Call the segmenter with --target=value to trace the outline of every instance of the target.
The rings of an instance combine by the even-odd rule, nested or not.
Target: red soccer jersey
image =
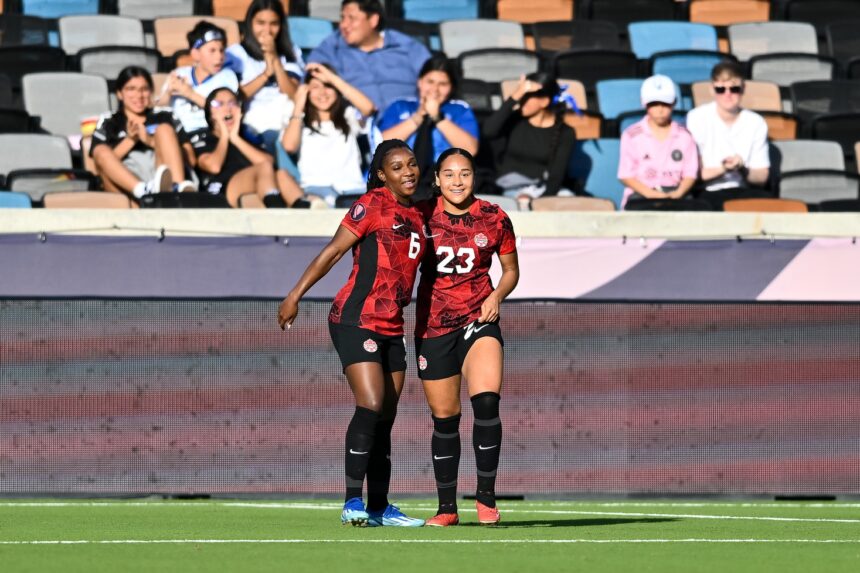
[[[496,205],[477,198],[465,214],[453,215],[445,212],[441,196],[427,215],[428,248],[424,257],[418,294],[416,336],[426,338],[441,336],[462,327],[480,317],[482,304],[494,288],[489,275],[493,254],[506,255],[516,251],[515,235],[510,218]]]
[[[361,239],[353,248],[353,267],[347,283],[337,294],[329,315],[329,320],[334,323],[365,328],[385,336],[403,335],[403,310],[410,302],[417,271],[424,249],[423,216],[415,206],[401,205],[387,188],[377,188],[366,193],[354,204],[341,224]]]

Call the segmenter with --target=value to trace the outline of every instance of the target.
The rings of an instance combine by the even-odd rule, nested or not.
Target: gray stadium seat
[[[515,79],[539,70],[540,66],[540,58],[536,52],[516,49],[480,49],[461,53],[458,59],[461,74],[464,79],[475,79],[493,83],[498,83],[504,80]]]
[[[818,42],[815,28],[810,24],[795,22],[761,22],[752,23],[735,24],[728,26],[728,35],[731,51],[739,60],[744,61],[758,55],[778,53],[801,53],[818,54]]]
[[[126,67],[132,65],[143,67],[153,74],[157,73],[159,68],[160,54],[156,49],[128,46],[100,46],[81,50],[78,54],[79,69],[82,73],[99,75],[106,78],[110,82],[114,81],[121,70]]]
[[[141,21],[135,18],[110,15],[85,15],[83,16],[68,16],[60,18],[58,22],[61,48],[69,55],[77,54],[81,49],[90,47],[111,45],[136,46],[145,47],[145,42],[143,28]]]
[[[512,212],[519,211],[519,205],[516,199],[500,195],[480,194],[476,194],[475,197],[497,205],[506,212]]]
[[[341,0],[314,0],[309,3],[309,16],[328,20],[336,22],[340,20],[341,4]]]
[[[467,20],[448,20],[440,23],[439,27],[442,49],[449,58],[456,58],[463,52],[488,48],[508,48],[525,49],[525,39],[521,23],[484,19],[469,19]]]
[[[837,65],[834,59],[827,57],[810,54],[769,54],[752,57],[749,62],[751,78],[757,81],[767,81],[775,83],[783,87],[788,87],[794,82],[821,80],[832,80],[835,75]]]
[[[146,20],[170,16],[190,16],[194,15],[194,0],[118,0],[118,13],[123,16],[127,16]]]
[[[0,139],[0,174],[6,174],[13,170],[37,168],[56,169],[66,169],[72,167],[72,158],[68,142],[64,137],[41,134],[1,134]]]
[[[83,119],[93,117],[110,111],[107,80],[100,76],[67,72],[27,74],[23,77],[22,82],[24,107],[31,116],[40,116],[42,127],[52,133],[66,136],[80,134],[80,124]]]
[[[772,141],[774,149],[774,158],[777,162],[778,171],[783,174],[796,171],[820,169],[835,170],[841,171],[845,169],[845,162],[842,148],[838,143],[830,141],[806,140]]]
[[[794,199],[814,204],[822,201],[841,200],[855,200],[860,198],[860,176],[853,173],[836,171],[814,170],[808,170],[785,174],[780,179],[780,198]]]

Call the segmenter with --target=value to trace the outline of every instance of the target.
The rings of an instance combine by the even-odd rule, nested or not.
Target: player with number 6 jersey
[[[343,524],[375,526],[422,526],[423,520],[408,517],[388,501],[391,472],[391,434],[400,394],[405,380],[406,360],[403,325],[403,308],[409,304],[419,263],[424,251],[423,214],[411,201],[419,180],[417,161],[411,149],[401,140],[388,140],[378,146],[371,164],[367,192],[349,210],[332,240],[312,262],[279,307],[278,322],[282,329],[292,324],[298,312],[298,304],[303,295],[333,267],[348,250],[353,252],[353,267],[347,283],[337,294],[329,315],[329,331],[357,405],[345,437],[345,502],[341,516]],[[366,478],[368,499],[366,507],[361,494]]]
[[[419,284],[415,340],[419,374],[432,415],[434,429],[431,446],[439,503],[437,515],[425,523],[430,526],[450,526],[459,523],[456,500],[460,447],[459,423],[461,414],[460,393],[461,378],[466,379],[474,415],[473,440],[478,476],[476,499],[479,523],[489,525],[498,523],[500,518],[495,499],[495,483],[501,448],[502,429],[499,411],[503,366],[503,341],[499,324],[500,304],[516,286],[519,276],[514,230],[509,217],[497,205],[474,197],[474,160],[466,150],[451,148],[441,154],[435,166],[435,183],[441,192],[439,198],[419,204],[425,213],[427,242]],[[489,274],[494,255],[499,257],[503,273],[495,289]]]

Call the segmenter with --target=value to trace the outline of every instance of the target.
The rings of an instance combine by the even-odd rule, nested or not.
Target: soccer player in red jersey
[[[346,497],[341,522],[356,525],[421,526],[424,520],[409,518],[387,500],[391,469],[391,432],[406,371],[403,319],[403,308],[410,303],[417,270],[425,247],[423,215],[410,200],[418,185],[419,173],[416,159],[408,145],[398,139],[380,143],[371,162],[368,190],[351,208],[331,241],[311,263],[279,307],[278,322],[282,329],[293,324],[301,297],[334,266],[349,249],[353,252],[353,267],[347,283],[336,296],[329,315],[329,329],[357,407],[347,429],[345,444]],[[366,509],[361,497],[365,476],[367,480],[368,500]]]
[[[460,453],[459,425],[461,412],[460,395],[461,377],[466,379],[474,415],[473,440],[477,470],[477,507],[479,524],[497,524],[500,518],[495,499],[495,483],[501,446],[502,428],[498,411],[503,373],[503,341],[499,324],[500,304],[516,286],[519,276],[515,237],[510,219],[498,206],[473,196],[474,162],[468,151],[453,147],[441,154],[435,165],[435,182],[442,194],[436,200],[421,204],[427,218],[427,247],[421,270],[418,297],[416,333],[416,355],[426,397],[432,413],[434,429],[431,445],[439,501],[438,514],[425,523],[431,526],[456,525],[459,521],[456,502],[457,479]],[[498,255],[503,275],[494,290],[489,274],[494,253]]]

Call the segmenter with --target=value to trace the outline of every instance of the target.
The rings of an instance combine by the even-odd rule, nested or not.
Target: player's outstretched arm
[[[481,311],[481,315],[478,321],[482,323],[497,321],[500,315],[500,304],[515,288],[519,279],[519,270],[517,253],[515,251],[511,253],[499,256],[502,269],[502,275],[496,288],[487,298],[482,304]]]
[[[279,306],[278,317],[278,323],[282,330],[291,325],[298,313],[298,304],[300,300],[307,291],[330,271],[346,252],[350,250],[358,241],[358,237],[345,227],[340,226],[333,238],[322,250],[309,265],[295,286]]]

